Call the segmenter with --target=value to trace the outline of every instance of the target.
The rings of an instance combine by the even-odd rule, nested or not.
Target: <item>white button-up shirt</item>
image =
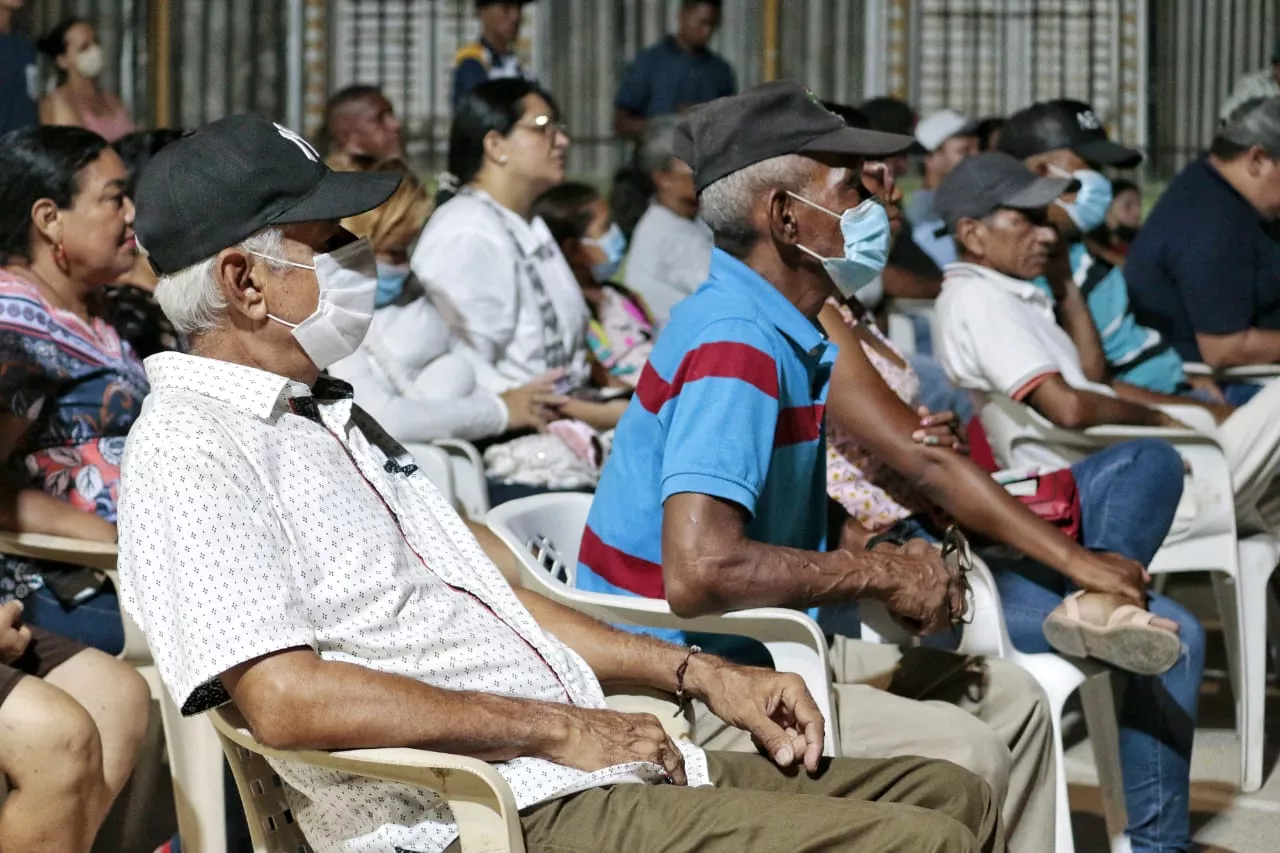
[[[595,708],[605,707],[601,687],[583,659],[539,627],[440,493],[371,419],[352,404],[346,384],[322,379],[313,391],[276,374],[195,356],[168,353],[146,361],[151,388],[124,454],[119,516],[122,605],[144,630],[165,685],[184,714],[196,714],[228,700],[218,676],[241,663],[284,649],[309,646],[326,660],[352,663],[452,690],[467,690]],[[449,807],[433,794],[288,762],[272,763],[284,782],[296,818],[317,852],[390,853],[394,849],[439,853],[457,836]],[[634,763],[586,773],[533,757],[494,764],[510,785],[520,808],[584,789],[623,782],[660,782],[664,774],[656,764]],[[691,784],[709,784],[704,754],[682,743]]]
[[[586,335],[590,314],[580,287],[544,221],[537,217],[530,222],[495,203],[485,192],[468,190],[447,202],[432,215],[412,255],[410,266],[458,337],[496,367],[505,382],[488,390],[501,392],[526,383],[549,370],[547,355],[548,333],[542,309],[547,303],[556,315],[562,351],[571,359],[567,369],[575,381],[584,382],[589,375]],[[538,294],[530,274],[530,265],[542,284],[547,299]]]

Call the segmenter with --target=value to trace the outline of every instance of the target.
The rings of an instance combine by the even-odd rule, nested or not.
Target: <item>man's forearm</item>
[[[1173,419],[1160,410],[1138,403],[1116,397],[1111,397],[1088,391],[1077,391],[1078,416],[1074,423],[1062,425],[1075,429],[1084,429],[1092,426],[1123,425],[1158,427],[1168,427],[1176,425]]]
[[[892,587],[890,572],[883,555],[872,552],[852,553],[848,551],[815,552],[769,545],[744,539],[733,552],[719,557],[703,557],[693,563],[665,573],[668,600],[674,612],[684,616],[712,614],[758,607],[780,606],[798,609],[867,597],[875,598]]]
[[[1088,309],[1086,300],[1073,282],[1068,282],[1063,288],[1062,296],[1057,300],[1056,313],[1059,323],[1071,338],[1079,354],[1082,369],[1087,379],[1093,382],[1106,382],[1109,372],[1099,333]]]
[[[572,649],[586,661],[600,682],[606,686],[631,685],[672,692],[677,688],[677,669],[689,658],[688,649],[658,640],[650,636],[620,630],[528,590],[517,590],[517,596],[543,628]],[[692,690],[705,681],[709,672],[725,663],[712,655],[699,655],[691,659],[685,685]]]
[[[412,679],[353,664],[320,660],[310,649],[284,652],[251,665],[243,674],[229,673],[223,681],[259,740],[270,747],[292,750],[314,749],[325,750],[394,747],[418,748],[471,756],[492,762],[523,756],[547,757],[566,736],[569,727],[563,705],[469,691],[444,690]]]
[[[1197,342],[1206,363],[1217,369],[1262,364],[1280,364],[1280,331],[1255,328],[1250,328],[1240,332],[1228,335],[1196,334]]]

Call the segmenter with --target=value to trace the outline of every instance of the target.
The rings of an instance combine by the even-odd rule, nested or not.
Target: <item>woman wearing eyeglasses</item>
[[[411,267],[455,333],[496,370],[484,372],[497,394],[550,373],[559,374],[557,392],[589,394],[593,386],[587,334],[590,313],[576,279],[546,224],[531,212],[535,198],[563,181],[569,140],[552,97],[532,83],[517,79],[487,81],[461,98],[451,129],[447,172],[442,176],[437,208],[412,255]],[[600,431],[613,428],[626,405],[623,401],[599,402],[574,398],[556,409],[558,415],[584,421]]]

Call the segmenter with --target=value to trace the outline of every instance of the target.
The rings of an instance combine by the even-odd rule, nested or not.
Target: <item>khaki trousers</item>
[[[1008,661],[988,660],[988,680],[983,697],[977,702],[965,695],[935,695],[923,701],[902,698],[863,683],[893,667],[901,653],[896,646],[866,643],[837,635],[831,648],[837,715],[843,755],[863,758],[914,755],[954,762],[986,780],[1001,807],[1011,853],[1042,853],[1053,849],[1055,821],[1055,767],[1052,726],[1043,689],[1023,670]],[[755,751],[748,734],[724,723],[700,703],[694,703],[693,741],[709,750]]]
[[[766,758],[750,754],[708,753],[708,762],[714,786],[697,788],[627,784],[597,788],[529,808],[520,815],[528,853],[745,853],[806,853],[810,851],[846,851],[850,853],[997,853],[1006,849],[999,814],[988,785],[955,765],[917,758],[828,760],[816,777],[781,770]],[[447,853],[458,853],[460,846],[456,841]]]

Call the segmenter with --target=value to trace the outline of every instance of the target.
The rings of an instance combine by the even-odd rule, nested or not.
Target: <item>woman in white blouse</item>
[[[446,437],[476,441],[495,437],[512,430],[540,429],[556,415],[547,405],[563,402],[552,394],[552,379],[542,378],[500,391],[490,389],[504,385],[494,368],[459,341],[429,299],[422,297],[405,264],[406,254],[432,209],[425,187],[398,159],[371,166],[372,170],[402,172],[405,177],[393,197],[374,210],[343,223],[352,233],[371,239],[378,258],[378,306],[371,329],[358,351],[330,368],[330,373],[354,385],[357,402],[401,442],[425,442]]]
[[[411,258],[411,269],[454,332],[491,370],[478,370],[477,379],[488,390],[499,393],[535,380],[553,371],[564,374],[557,384],[558,392],[587,391],[592,387],[592,369],[586,337],[590,313],[575,278],[543,220],[530,215],[534,199],[563,180],[568,137],[551,97],[532,83],[514,78],[485,82],[460,100],[451,130],[447,173],[442,176],[442,201],[424,231]],[[574,398],[557,407],[561,415],[582,420],[601,430],[613,428],[625,407],[625,401],[595,402]]]

